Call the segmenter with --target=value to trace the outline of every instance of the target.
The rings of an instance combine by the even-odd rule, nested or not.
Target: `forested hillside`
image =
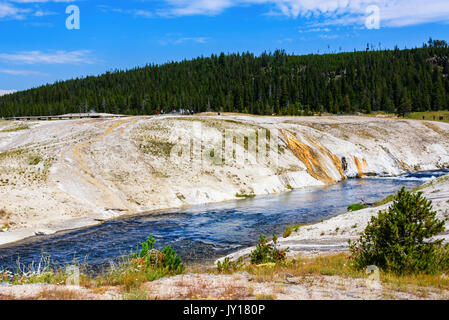
[[[287,54],[283,51],[264,53],[258,57],[250,53],[213,55],[192,60],[158,65],[151,65],[126,71],[108,72],[100,76],[65,81],[0,97],[0,117],[27,115],[50,115],[95,110],[99,112],[131,114],[154,114],[157,110],[192,109],[196,112],[217,110],[261,114],[309,114],[317,112],[346,113],[380,111],[403,113],[409,111],[448,110],[449,102],[449,49],[446,42],[429,40],[424,46],[415,49],[374,51],[370,50],[344,53],[300,56]]]

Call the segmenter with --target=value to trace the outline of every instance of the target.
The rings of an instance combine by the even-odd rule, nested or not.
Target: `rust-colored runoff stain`
[[[338,171],[342,179],[346,179],[347,178],[344,172],[343,166],[340,159],[328,149],[313,139],[309,137],[308,139],[316,146],[325,154],[331,159],[334,165]]]
[[[356,168],[357,168],[358,174],[358,175],[360,178],[364,176],[363,170],[363,166],[359,159],[355,156],[354,155],[354,160]],[[366,164],[366,159],[365,162]]]
[[[302,143],[297,139],[293,133],[281,130],[281,132],[287,141],[289,149],[294,153],[297,158],[303,162],[306,167],[309,174],[316,179],[321,181],[326,184],[332,184],[337,182],[329,173],[320,163],[318,159],[318,154],[309,146]],[[341,163],[339,162],[339,163],[341,167]]]
[[[368,164],[365,158],[362,159],[362,161],[365,169],[366,168],[368,167]]]

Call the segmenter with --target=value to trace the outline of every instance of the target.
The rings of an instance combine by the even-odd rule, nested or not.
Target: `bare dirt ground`
[[[230,115],[202,117],[134,117],[119,119],[100,119],[35,122],[0,122],[0,245],[38,234],[49,234],[62,230],[92,225],[116,216],[195,204],[236,199],[236,195],[259,195],[287,191],[293,188],[334,183],[347,177],[362,176],[367,174],[394,175],[407,171],[436,169],[449,166],[449,124],[423,121],[360,117],[265,117]],[[224,133],[229,134],[227,146],[233,146],[230,150],[223,147],[221,139]],[[261,148],[267,146],[267,156],[259,157]],[[244,137],[257,137],[257,146]],[[266,130],[270,131],[265,144],[261,142]],[[243,162],[236,161],[241,154],[244,158]],[[187,160],[178,155],[191,155]]]
[[[349,278],[336,276],[314,275],[295,277],[288,274],[279,274],[266,282],[244,272],[231,275],[189,274],[175,276],[145,283],[137,290],[124,291],[119,287],[103,287],[91,289],[75,286],[39,284],[8,286],[0,286],[0,300],[121,300],[125,299],[166,300],[199,300],[203,299],[222,300],[362,300],[418,300],[449,299],[449,291],[431,287],[410,286],[394,287],[387,284],[371,283],[363,278]]]

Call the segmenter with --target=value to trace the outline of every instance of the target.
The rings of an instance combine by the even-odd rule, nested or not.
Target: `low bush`
[[[184,272],[185,266],[181,262],[180,258],[170,246],[168,246],[161,251],[154,249],[154,246],[156,241],[152,234],[150,235],[145,242],[141,244],[142,247],[139,254],[137,256],[136,254],[132,255],[133,259],[131,262],[135,264],[143,266],[147,268],[161,268],[173,273],[178,274]]]
[[[390,271],[397,274],[427,273],[432,274],[442,271],[447,271],[449,267],[449,247],[442,244],[442,240],[431,241],[431,238],[445,230],[444,221],[436,219],[436,212],[432,210],[432,202],[423,197],[421,192],[414,194],[403,188],[395,195],[393,204],[385,211],[379,211],[378,216],[374,215],[358,241],[349,243],[354,266],[360,270],[370,265],[375,265],[385,271]]]
[[[280,250],[277,245],[277,237],[274,233],[272,243],[268,242],[265,236],[260,236],[259,243],[256,247],[256,249],[251,252],[249,256],[252,264],[257,264],[273,262],[276,263],[284,261],[286,258],[286,254],[289,250],[288,248],[284,250]]]
[[[167,247],[162,250],[158,250],[154,248],[156,241],[152,234],[141,245],[140,253],[133,253],[129,256],[124,256],[122,262],[115,266],[113,264],[104,274],[96,278],[96,282],[98,286],[115,285],[123,285],[127,293],[131,290],[139,289],[141,284],[148,281],[154,281],[164,277],[183,273],[185,268],[180,259],[171,247]]]
[[[226,257],[223,261],[223,262],[218,261],[217,264],[217,268],[219,272],[227,273],[231,273],[237,271],[243,264],[243,259],[242,257],[235,261],[231,261],[229,257]]]

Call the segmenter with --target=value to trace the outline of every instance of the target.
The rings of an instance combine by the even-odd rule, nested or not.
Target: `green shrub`
[[[241,267],[243,263],[243,259],[241,256],[238,260],[234,261],[231,261],[229,257],[226,257],[223,261],[223,262],[218,261],[217,264],[217,268],[219,272],[231,273],[239,269],[239,267]]]
[[[362,269],[370,265],[375,265],[385,271],[389,271],[399,274],[420,273],[434,273],[447,269],[449,265],[449,248],[442,245],[442,240],[430,241],[430,238],[444,231],[444,221],[436,219],[436,212],[432,210],[432,202],[423,197],[421,192],[414,194],[403,188],[396,194],[394,203],[385,211],[380,211],[377,217],[373,217],[358,241],[349,243],[355,268]]]
[[[172,272],[177,273],[181,273],[184,271],[185,267],[181,262],[180,258],[170,246],[168,246],[161,251],[162,255],[162,259],[161,264],[162,267],[167,269]]]
[[[133,260],[135,264],[143,265],[147,268],[160,268],[178,274],[184,272],[185,266],[181,262],[180,258],[170,246],[168,246],[161,251],[154,249],[154,246],[156,241],[152,234],[150,235],[145,242],[142,243],[140,253],[137,255],[132,255]]]
[[[356,211],[361,210],[369,207],[367,205],[356,203],[358,204],[352,204],[347,207],[347,210],[350,211]]]
[[[256,247],[256,249],[251,252],[249,256],[252,264],[257,264],[273,262],[276,263],[284,261],[286,258],[286,254],[289,249],[284,250],[280,250],[277,246],[277,237],[274,233],[272,243],[268,242],[265,236],[260,236],[259,243]]]

